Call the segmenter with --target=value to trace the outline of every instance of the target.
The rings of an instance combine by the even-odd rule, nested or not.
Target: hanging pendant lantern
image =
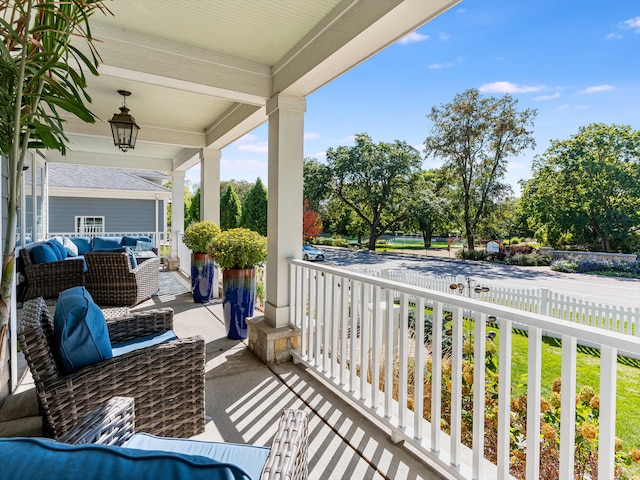
[[[138,132],[140,128],[136,123],[134,118],[129,114],[129,110],[126,105],[126,97],[131,95],[130,92],[123,90],[118,90],[118,93],[123,96],[123,106],[119,108],[120,112],[113,115],[112,119],[108,121],[111,124],[112,134],[115,146],[119,148],[124,152],[128,151],[130,148],[134,150]]]

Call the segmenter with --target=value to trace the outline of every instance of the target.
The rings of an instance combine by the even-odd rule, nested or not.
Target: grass
[[[385,252],[383,251],[406,250],[416,250],[423,251],[425,250],[423,241],[420,239],[404,239],[400,240],[397,240],[392,243],[384,244],[377,244],[376,251]],[[432,242],[429,249],[447,249],[448,245],[447,242]],[[452,244],[450,249],[457,249],[461,248],[461,244]]]
[[[618,362],[617,368],[616,407],[616,435],[623,440],[625,450],[632,448],[640,448],[640,417],[635,409],[640,403],[640,368]],[[553,379],[561,376],[561,366],[562,360],[561,341],[544,337],[542,347],[542,395],[548,399]],[[512,396],[526,394],[528,347],[528,339],[525,335],[513,334],[512,339]],[[600,389],[600,357],[591,353],[586,353],[586,349],[579,348],[576,364],[576,375],[577,393],[582,386],[589,385],[598,393]],[[489,326],[488,329],[496,332],[495,344],[499,346],[500,330]]]

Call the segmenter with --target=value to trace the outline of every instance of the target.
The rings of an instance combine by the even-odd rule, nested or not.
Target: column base
[[[300,349],[300,332],[297,328],[285,327],[276,328],[270,325],[262,315],[247,319],[248,329],[248,347],[266,364],[276,364],[288,362],[292,360],[291,349]]]

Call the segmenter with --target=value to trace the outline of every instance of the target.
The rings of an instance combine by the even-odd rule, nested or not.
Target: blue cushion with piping
[[[259,476],[251,476],[241,467],[231,464],[218,462],[203,456],[189,455],[166,451],[152,451],[97,444],[71,445],[40,438],[0,438],[0,462],[2,466],[3,478],[12,479],[47,480],[68,480],[143,479],[156,479],[161,478],[199,480],[259,480]]]
[[[63,245],[59,240],[55,239],[51,239],[46,242],[53,248],[57,258],[57,260],[62,260],[67,257],[67,253],[66,250]]]
[[[47,243],[40,243],[31,248],[31,255],[34,263],[38,264],[43,263],[54,262],[58,260],[57,254],[55,252],[52,246]]]
[[[78,250],[78,255],[83,255],[88,252],[90,252],[92,248],[91,243],[91,239],[88,237],[71,237],[70,240],[77,246]]]
[[[92,250],[95,251],[102,251],[108,249],[112,249],[122,247],[122,237],[93,237]]]
[[[153,251],[153,244],[154,243],[141,240],[139,240],[136,245],[135,247],[135,251],[137,252],[148,251]]]
[[[103,312],[93,301],[91,296],[85,287],[79,286],[62,291],[59,295],[54,316],[54,331],[52,348],[59,361],[62,372],[71,373],[89,365],[108,359],[112,357],[112,350],[107,326]]]
[[[259,479],[263,468],[267,460],[270,451],[268,447],[239,444],[203,441],[177,438],[160,437],[144,433],[136,433],[122,446],[123,448],[153,451],[168,451],[179,454],[205,457],[219,462],[242,466],[252,479]]]
[[[113,356],[116,357],[123,355],[132,351],[156,345],[177,339],[178,338],[172,330],[149,335],[113,345],[112,350]]]

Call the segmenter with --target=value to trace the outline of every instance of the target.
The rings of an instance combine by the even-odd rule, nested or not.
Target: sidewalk
[[[306,410],[309,420],[309,479],[348,479],[444,479],[406,448],[392,443],[389,434],[367,419],[357,406],[346,402],[327,388],[303,367],[288,363],[270,367],[265,365],[249,350],[245,341],[226,339],[221,302],[216,300],[206,305],[192,303],[191,294],[156,296],[132,310],[170,307],[174,309],[174,329],[179,337],[202,335],[206,343],[206,408],[207,420],[205,432],[193,438],[215,441],[269,445],[283,408],[297,408]],[[41,432],[34,387],[28,372],[16,394],[10,397],[0,411],[0,436],[40,436]]]

